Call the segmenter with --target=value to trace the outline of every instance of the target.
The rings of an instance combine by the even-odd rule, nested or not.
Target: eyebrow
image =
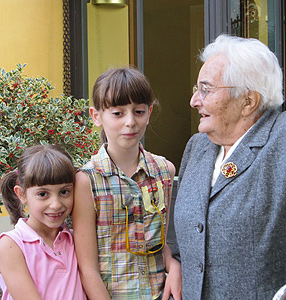
[[[199,84],[210,85],[208,86],[213,86],[209,81],[205,80],[201,81],[200,80]]]
[[[46,186],[51,185],[51,186],[56,185],[58,184],[55,184],[47,184],[45,185],[39,186],[35,186],[36,190],[50,190],[50,188]],[[64,184],[60,184],[58,185],[62,185],[61,189],[62,188],[64,188],[73,187],[73,183],[62,183]]]

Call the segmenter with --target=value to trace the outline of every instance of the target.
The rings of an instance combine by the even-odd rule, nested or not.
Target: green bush
[[[98,133],[92,130],[92,122],[87,112],[88,108],[88,101],[85,99],[76,99],[64,95],[54,98],[49,98],[49,93],[53,88],[46,78],[34,78],[28,77],[23,74],[23,68],[27,65],[23,65],[18,64],[16,69],[8,72],[0,67],[0,178],[6,173],[16,168],[17,160],[25,148],[31,145],[38,144],[58,144],[65,148],[73,158],[76,166],[82,165],[98,150],[100,143],[100,139]]]

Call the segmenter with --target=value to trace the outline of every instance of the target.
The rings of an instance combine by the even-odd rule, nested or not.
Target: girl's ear
[[[22,203],[25,204],[26,204],[26,200],[22,187],[21,187],[18,185],[17,184],[14,188],[14,191],[17,196]]]
[[[149,124],[150,117],[153,110],[153,105],[151,105],[148,110],[148,115],[149,113],[147,125]]]
[[[99,111],[94,108],[95,107],[90,107],[89,110],[89,112],[94,124],[96,125],[94,126],[101,127],[102,123],[101,125],[101,120]]]

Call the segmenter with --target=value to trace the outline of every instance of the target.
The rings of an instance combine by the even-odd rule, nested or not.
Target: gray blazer
[[[286,216],[286,113],[281,113],[273,110],[265,112],[262,116],[245,136],[228,160],[236,165],[238,169],[236,177],[226,179],[221,173],[212,189],[211,182],[214,165],[219,148],[209,140],[206,134],[196,134],[189,141],[184,152],[179,175],[179,186],[174,215],[175,229],[181,258],[183,274],[183,300],[210,300],[225,300],[229,299],[252,300],[267,300],[272,299],[278,289],[286,283],[286,232],[285,228]]]

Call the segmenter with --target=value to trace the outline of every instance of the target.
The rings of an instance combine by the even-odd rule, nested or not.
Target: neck
[[[252,119],[245,119],[245,121],[239,124],[236,131],[234,130],[230,136],[227,137],[229,138],[224,138],[220,140],[212,141],[216,144],[223,146],[224,150],[224,157],[225,157],[230,148],[234,145],[236,141],[240,138],[257,122],[260,117],[261,117],[262,113],[258,113],[254,115]],[[210,140],[212,140],[211,137]]]
[[[61,228],[47,228],[49,227],[44,228],[37,226],[31,218],[31,216],[27,221],[26,223],[42,238],[43,238],[44,242],[48,245],[53,249],[53,244]]]
[[[133,175],[137,168],[139,160],[139,155],[140,151],[139,150],[139,145],[135,148],[126,150],[125,152],[125,149],[119,151],[115,151],[111,148],[107,146],[107,152],[109,155],[114,164],[123,171],[126,175],[130,177]]]

